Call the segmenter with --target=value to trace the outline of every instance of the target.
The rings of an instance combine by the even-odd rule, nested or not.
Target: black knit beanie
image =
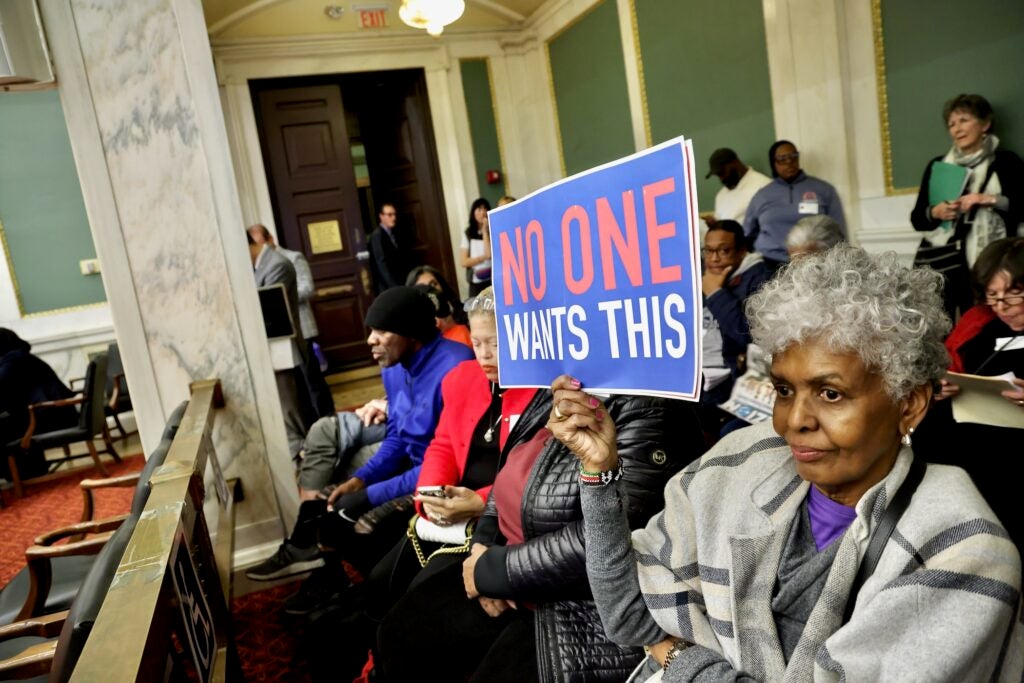
[[[434,305],[426,295],[413,287],[400,286],[387,289],[376,298],[368,310],[365,321],[366,327],[390,332],[418,340],[425,343],[433,340],[437,334]]]

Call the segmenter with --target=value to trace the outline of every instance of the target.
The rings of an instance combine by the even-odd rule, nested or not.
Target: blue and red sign
[[[678,138],[647,150],[563,180],[489,213],[498,334],[500,385],[507,387],[546,387],[559,374],[567,373],[581,380],[586,388],[614,393],[665,395],[697,400],[700,390],[702,298],[700,288],[699,233],[691,142]]]

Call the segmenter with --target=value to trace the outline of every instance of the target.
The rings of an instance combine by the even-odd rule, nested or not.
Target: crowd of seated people
[[[1019,542],[1012,481],[972,452],[972,441],[1011,454],[1024,441],[1021,429],[955,424],[948,408],[959,389],[944,371],[1024,376],[1024,246],[1021,242],[1013,161],[989,136],[973,143],[954,130],[968,114],[989,131],[992,113],[963,95],[946,107],[954,144],[949,161],[1002,181],[968,180],[965,193],[984,195],[925,208],[929,221],[958,221],[987,208],[1004,223],[972,259],[976,306],[966,309],[950,336],[948,271],[901,265],[893,254],[873,256],[850,244],[836,188],[803,172],[795,144],[781,139],[768,150],[772,179],[764,182],[729,149],[716,150],[709,164],[728,190],[750,185],[726,197],[728,212],[709,222],[702,247],[704,393],[700,405],[653,397],[588,394],[584,378],[558,377],[547,390],[502,389],[497,378],[498,331],[489,282],[489,237],[485,199],[474,202],[461,258],[472,294],[465,304],[437,269],[421,265],[379,296],[367,314],[368,344],[383,370],[386,398],[318,421],[307,437],[299,474],[302,505],[297,525],[276,555],[248,575],[265,580],[315,570],[282,609],[309,618],[303,651],[317,680],[411,680],[517,681],[1019,680],[1024,667]],[[751,426],[721,411],[752,342],[768,354],[776,399],[771,421]],[[1024,380],[1002,394],[1024,416]]]

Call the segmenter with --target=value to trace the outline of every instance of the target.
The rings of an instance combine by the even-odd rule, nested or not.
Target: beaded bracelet
[[[580,468],[580,480],[581,484],[589,486],[605,486],[613,482],[621,479],[623,470],[620,462],[615,470],[596,472],[589,472],[584,470],[581,463]]]

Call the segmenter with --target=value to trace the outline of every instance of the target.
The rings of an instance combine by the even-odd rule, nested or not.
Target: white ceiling
[[[412,31],[401,23],[397,12],[401,0],[203,0],[206,22],[212,38],[233,38],[354,32],[370,30],[377,31]],[[465,13],[451,28],[458,30],[503,28],[521,24],[542,6],[546,0],[467,0]],[[386,7],[387,29],[364,29],[359,26],[357,8]],[[341,7],[340,18],[333,19],[328,16],[327,7]]]

